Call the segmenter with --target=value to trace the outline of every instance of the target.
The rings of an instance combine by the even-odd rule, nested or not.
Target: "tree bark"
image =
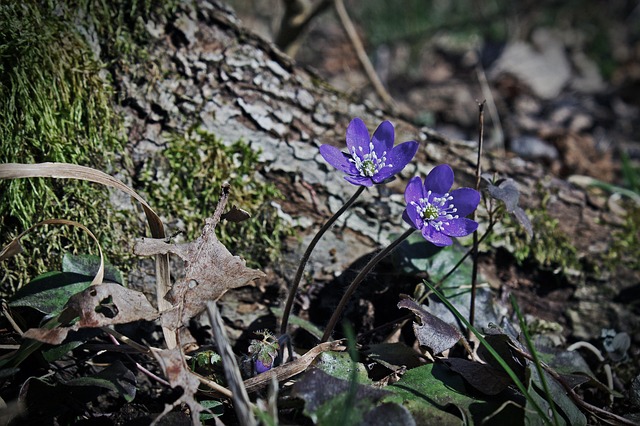
[[[371,131],[384,119],[395,124],[397,142],[417,139],[421,145],[416,158],[393,183],[368,190],[340,224],[324,237],[311,262],[316,277],[326,278],[342,271],[360,257],[385,245],[406,228],[400,217],[404,208],[403,190],[408,179],[418,174],[424,177],[435,164],[448,163],[456,170],[456,186],[473,186],[477,143],[449,139],[428,128],[417,127],[398,117],[393,117],[369,102],[361,102],[333,89],[311,70],[303,69],[269,43],[245,29],[229,10],[219,3],[204,0],[196,2],[195,10],[183,5],[172,21],[146,24],[153,39],[148,53],[158,67],[151,73],[142,67],[116,71],[113,76],[118,87],[134,162],[143,162],[148,152],[162,148],[166,132],[185,132],[194,125],[199,125],[230,143],[242,138],[263,151],[264,178],[276,182],[286,196],[281,209],[298,224],[302,240],[294,240],[288,249],[299,254],[322,223],[350,197],[355,189],[325,163],[317,150],[324,143],[345,147],[345,129],[352,118],[361,116]],[[510,155],[490,154],[484,156],[483,171],[515,179],[522,193],[521,206],[539,209],[542,197],[549,197],[546,207],[550,215],[559,221],[559,229],[569,235],[580,259],[595,260],[610,249],[616,227],[610,219],[612,214],[583,189],[549,175],[543,167]],[[616,293],[640,278],[638,271],[626,270],[611,276],[610,284]],[[291,280],[295,265],[281,265],[279,273]],[[603,324],[601,320],[590,327],[589,332]],[[600,303],[603,297],[596,295],[593,303]]]

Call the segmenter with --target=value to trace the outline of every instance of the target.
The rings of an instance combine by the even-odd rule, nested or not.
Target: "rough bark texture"
[[[426,128],[418,128],[399,118],[391,117],[371,104],[361,103],[333,90],[311,71],[302,69],[268,43],[242,28],[231,12],[216,2],[199,1],[196,10],[182,9],[174,21],[149,24],[148,29],[153,38],[149,53],[158,65],[157,69],[133,68],[114,76],[121,93],[121,106],[127,117],[127,127],[134,164],[144,162],[148,153],[162,148],[166,131],[182,132],[194,125],[199,125],[230,143],[241,138],[262,150],[262,160],[266,163],[265,178],[277,182],[286,197],[281,208],[298,225],[304,247],[320,224],[356,190],[343,180],[341,175],[329,169],[318,153],[319,144],[328,143],[343,147],[346,126],[353,117],[361,117],[371,130],[385,118],[395,123],[397,142],[414,139],[421,143],[417,158],[394,183],[367,191],[336,228],[322,240],[310,265],[317,277],[327,277],[346,268],[360,257],[389,242],[393,235],[402,232],[401,213],[404,207],[402,192],[407,179],[417,174],[424,176],[436,163],[449,163],[456,171],[456,185],[473,185],[472,172],[476,156],[476,143],[450,140]],[[608,219],[612,215],[582,189],[548,175],[542,166],[511,156],[487,155],[483,169],[516,179],[522,191],[524,206],[538,207],[543,193],[550,196],[547,206],[549,214],[560,221],[559,228],[570,236],[581,258],[592,259],[605,253],[611,245],[614,227]],[[623,271],[608,282],[615,295],[623,286],[639,282],[638,272]],[[585,335],[598,334],[598,327],[624,327],[606,314],[588,325]],[[600,307],[604,296],[595,291],[587,305],[576,308],[580,315],[593,313],[595,307]],[[295,267],[282,266],[282,273],[290,279]],[[607,312],[619,311],[622,307],[608,305]],[[544,312],[544,301],[539,308]],[[295,252],[297,241],[291,247]]]

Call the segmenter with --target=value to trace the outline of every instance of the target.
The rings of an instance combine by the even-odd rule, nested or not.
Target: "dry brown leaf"
[[[79,316],[79,321],[68,327],[60,327],[52,329],[40,328],[33,328],[26,331],[24,337],[51,344],[60,344],[66,337],[68,332],[87,327],[99,327],[132,322],[140,320],[155,320],[159,315],[158,311],[149,303],[143,293],[123,287],[118,284],[107,283],[91,286],[82,292],[76,294],[70,298],[60,316],[66,323]]]
[[[434,354],[438,354],[452,347],[460,341],[463,337],[460,331],[456,328],[433,315],[427,311],[418,303],[412,299],[407,297],[400,300],[398,304],[398,308],[405,308],[411,310],[420,319],[420,323],[414,321],[413,326],[415,335],[420,345],[430,348]]]
[[[165,238],[164,226],[160,218],[140,195],[119,180],[101,171],[79,165],[63,163],[45,163],[29,164],[8,163],[0,165],[0,179],[7,179],[43,177],[86,180],[118,189],[130,195],[142,205],[153,238]],[[156,255],[156,298],[160,311],[171,309],[171,304],[163,298],[169,290],[170,284],[169,264],[167,255]],[[166,343],[169,349],[177,345],[175,335],[167,330],[163,330]]]
[[[185,271],[184,278],[176,282],[174,286],[167,296],[176,309],[171,310],[163,313],[162,322],[163,326],[173,329],[178,329],[196,315],[204,311],[208,301],[214,301],[220,298],[227,290],[246,285],[255,279],[265,276],[261,271],[247,268],[244,260],[237,256],[233,256],[217,238],[215,234],[215,228],[219,221],[227,201],[229,193],[229,185],[223,186],[221,199],[212,218],[207,219],[201,236],[193,242],[179,245],[167,243],[163,240],[151,239],[142,239],[137,241],[133,252],[139,255],[148,255],[172,253],[177,255],[185,261]]]
[[[180,348],[172,348],[174,349],[161,350],[152,352],[158,362],[171,386],[174,388],[180,386],[183,390],[182,395],[172,404],[166,404],[163,412],[153,421],[152,426],[175,407],[184,402],[190,408],[192,424],[196,425],[200,425],[200,413],[207,410],[194,399],[200,383],[200,380],[192,374],[185,362]]]
[[[20,253],[23,252],[23,248],[18,239],[19,238],[15,238],[0,251],[0,261],[2,261]]]
[[[251,216],[251,214],[244,210],[237,207],[234,204],[229,211],[223,214],[221,218],[230,222],[239,223],[249,219]]]

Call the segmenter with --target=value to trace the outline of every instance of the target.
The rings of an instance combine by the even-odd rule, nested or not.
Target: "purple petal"
[[[416,225],[408,214],[407,211],[407,209],[406,208],[403,212],[402,217],[405,222],[411,226],[415,228],[416,228]]]
[[[449,236],[456,237],[460,237],[468,235],[474,232],[478,228],[478,223],[470,219],[466,218],[459,218],[455,219],[449,220],[449,224],[443,224],[443,228],[442,233]]]
[[[386,164],[393,167],[384,167],[379,173],[374,176],[374,181],[377,183],[382,181],[400,172],[413,158],[418,150],[419,144],[414,141],[408,141],[395,146],[387,156]]]
[[[388,154],[390,153],[393,147],[394,143],[394,128],[392,124],[388,121],[383,121],[378,127],[375,131],[371,140],[374,146],[374,149],[379,158],[383,155],[384,151]]]
[[[410,180],[406,187],[404,195],[405,197],[405,202],[409,205],[412,201],[416,201],[421,198],[423,198],[423,187],[421,178],[418,176],[416,176]]]
[[[480,199],[480,194],[476,190],[469,188],[460,188],[451,192],[450,195],[454,198],[451,202],[457,209],[457,214],[461,217],[466,216],[474,211],[477,207],[479,203]]]
[[[369,153],[369,141],[370,143],[369,133],[365,124],[360,118],[354,118],[350,123],[347,129],[346,134],[346,142],[350,155],[352,152],[352,148],[355,148],[356,152],[360,152],[359,148],[361,147],[365,153]]]
[[[446,164],[442,164],[437,166],[429,173],[425,179],[424,187],[426,191],[430,190],[434,193],[441,194],[447,193],[453,184],[454,180],[454,173],[450,166]]]
[[[413,205],[408,205],[406,209],[404,210],[403,215],[403,220],[413,227],[417,229],[421,229],[424,224],[422,219]]]
[[[348,174],[356,174],[358,173],[357,169],[354,164],[350,161],[349,161],[352,157],[342,152],[337,148],[330,145],[320,145],[319,151],[325,161],[335,168],[344,172]]]
[[[265,365],[261,360],[257,359],[255,362],[255,366],[256,372],[260,374],[261,373],[265,372],[271,369],[271,365]]]
[[[366,177],[355,175],[356,176],[352,175],[348,176],[345,176],[345,180],[355,185],[370,187],[373,186],[373,182],[370,177]]]
[[[435,245],[440,247],[452,245],[452,241],[449,237],[438,231],[432,226],[424,226],[422,230],[422,234],[425,239]]]

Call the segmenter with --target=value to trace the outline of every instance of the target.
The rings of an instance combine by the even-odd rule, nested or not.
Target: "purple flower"
[[[267,371],[271,369],[272,365],[272,363],[268,363],[268,366],[259,359],[258,359],[256,360],[255,361],[255,368],[257,373],[259,374]]]
[[[371,138],[364,122],[359,118],[354,118],[349,124],[346,134],[346,142],[349,154],[342,152],[337,148],[330,145],[322,145],[319,150],[323,158],[332,166],[346,173],[345,179],[352,184],[369,187],[383,182],[402,170],[411,160],[418,150],[418,143],[414,141],[404,142],[394,147],[394,127],[389,121],[382,122],[376,130]]]
[[[436,246],[447,246],[452,244],[451,237],[460,237],[468,235],[474,232],[478,226],[476,222],[465,217],[476,209],[480,199],[480,195],[476,190],[469,188],[460,188],[449,192],[454,180],[454,173],[449,165],[444,164],[436,167],[429,173],[424,182],[418,176],[411,179],[405,190],[405,199],[407,206],[403,214],[403,219],[412,226],[421,231],[424,238]]]

